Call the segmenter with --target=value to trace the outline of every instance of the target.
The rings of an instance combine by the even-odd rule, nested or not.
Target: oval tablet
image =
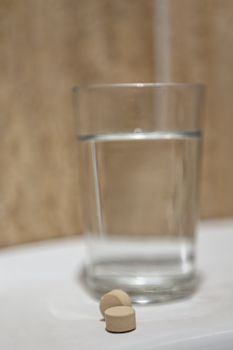
[[[106,330],[111,332],[118,333],[126,332],[134,330],[136,327],[136,323],[135,312],[133,308],[129,306],[118,306],[107,309],[105,312]]]
[[[100,301],[100,310],[103,316],[104,316],[104,312],[109,308],[117,306],[130,306],[132,305],[131,300],[128,294],[122,290],[115,289],[103,295]]]

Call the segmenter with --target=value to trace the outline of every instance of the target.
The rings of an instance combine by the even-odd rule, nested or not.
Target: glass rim
[[[98,90],[105,89],[132,88],[150,88],[148,87],[155,88],[177,88],[182,89],[184,88],[201,90],[205,89],[206,84],[197,82],[198,83],[168,82],[144,83],[138,82],[136,83],[105,83],[83,84],[77,85],[72,88],[72,91],[75,93],[79,91],[80,90]]]

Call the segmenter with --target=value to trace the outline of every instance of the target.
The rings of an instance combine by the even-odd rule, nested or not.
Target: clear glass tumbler
[[[200,113],[202,105],[204,87],[200,84],[183,84],[169,83],[147,84],[123,84],[79,86],[74,88],[75,111],[77,124],[77,136],[79,143],[80,167],[80,181],[82,196],[83,221],[89,255],[85,273],[87,285],[98,296],[114,288],[121,288],[128,292],[134,301],[140,303],[159,302],[182,297],[191,293],[195,287],[195,231],[198,215],[198,201],[200,150]]]

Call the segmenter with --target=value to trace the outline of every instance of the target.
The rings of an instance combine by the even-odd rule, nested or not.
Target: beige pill
[[[117,306],[108,309],[105,311],[106,329],[106,330],[111,332],[118,333],[126,332],[134,330],[136,327],[136,323],[135,312],[133,308],[128,306]]]
[[[130,306],[132,305],[131,300],[127,293],[122,290],[115,289],[103,295],[100,301],[100,310],[104,317],[104,312],[109,308],[117,306]]]

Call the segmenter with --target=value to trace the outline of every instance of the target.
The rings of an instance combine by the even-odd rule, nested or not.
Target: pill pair
[[[135,312],[132,306],[131,300],[128,294],[122,290],[115,289],[103,295],[100,301],[100,310],[105,319],[106,325],[106,330],[110,332],[118,333],[131,331],[136,328],[136,321]]]

